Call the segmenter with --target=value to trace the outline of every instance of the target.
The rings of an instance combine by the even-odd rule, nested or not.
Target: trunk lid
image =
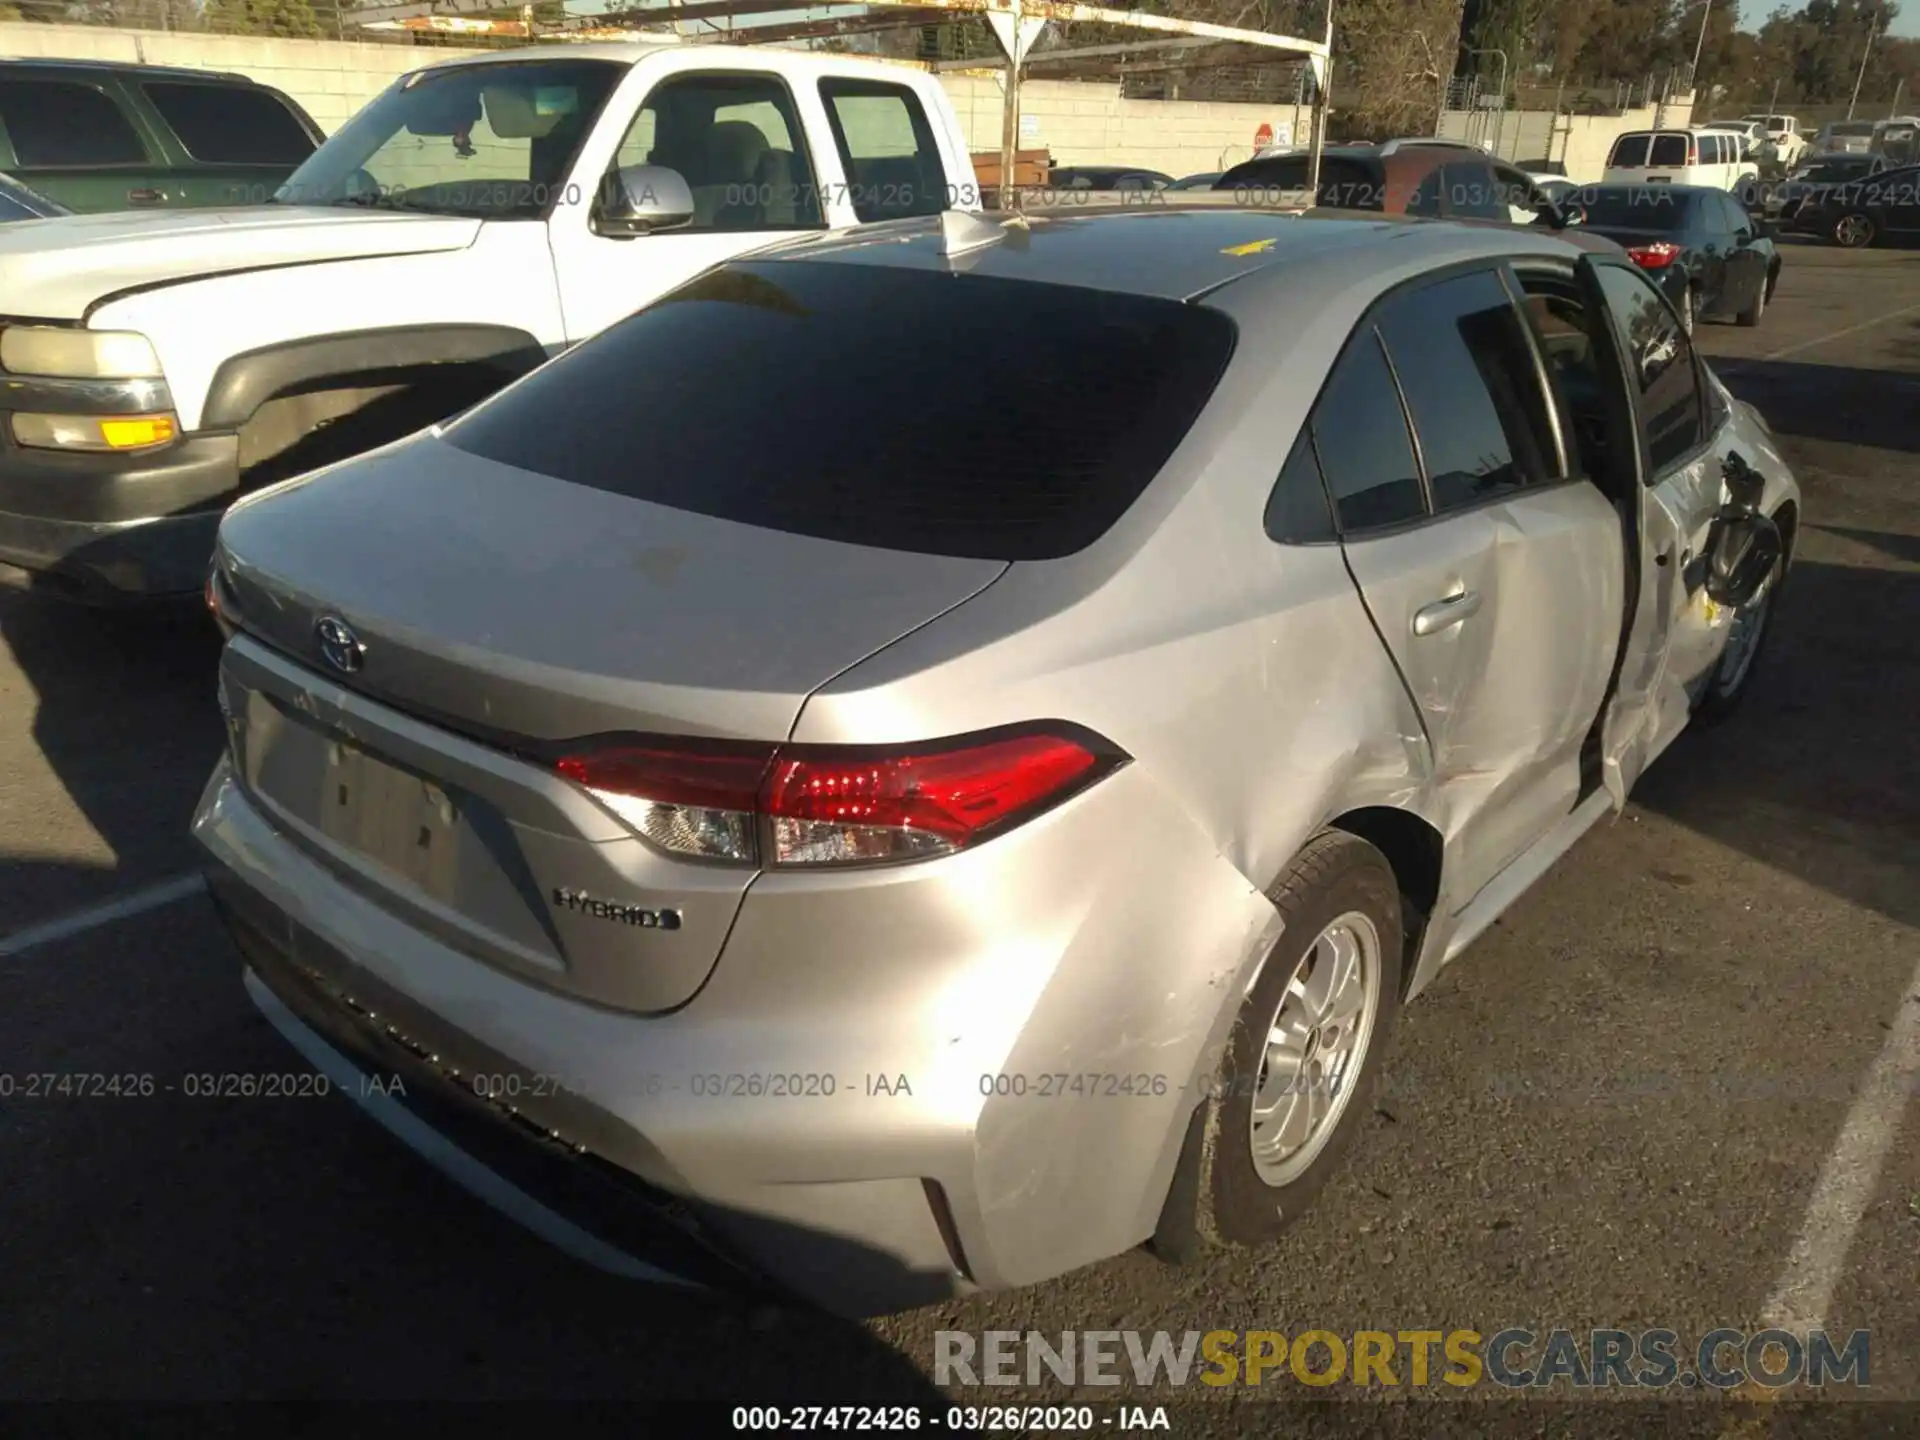
[[[457,450],[428,433],[332,471],[293,481],[237,505],[222,525],[219,565],[244,633],[228,648],[222,688],[242,780],[273,819],[346,883],[476,958],[599,1003],[648,1013],[684,1004],[710,973],[754,870],[676,858],[641,841],[590,797],[533,757],[543,744],[618,731],[784,741],[809,693],[844,670],[981,591],[1007,568],[1001,562],[933,557],[818,540],[678,511],[523,471]],[[360,670],[338,674],[324,659],[315,628],[324,616],[344,621],[364,648]]]

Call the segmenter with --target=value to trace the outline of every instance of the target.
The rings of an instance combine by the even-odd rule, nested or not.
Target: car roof
[[[211,80],[244,85],[255,85],[260,83],[243,74],[188,67],[156,65],[135,62],[100,59],[82,59],[0,56],[0,70],[46,70],[56,72],[84,73],[105,71],[156,78],[183,78],[199,80]]]
[[[888,223],[794,242],[750,259],[879,265],[1084,287],[1173,300],[1190,300],[1253,273],[1279,266],[1298,267],[1304,281],[1334,290],[1362,284],[1418,248],[1435,264],[1529,253],[1573,259],[1583,247],[1546,232],[1494,225],[1479,227],[1441,221],[1412,221],[1369,214],[1302,214],[1274,210],[1190,208],[1171,202],[1163,206],[1071,216],[1038,216],[1002,230],[1002,239],[948,256],[941,239],[948,221],[935,216]],[[982,236],[993,221],[980,219]]]

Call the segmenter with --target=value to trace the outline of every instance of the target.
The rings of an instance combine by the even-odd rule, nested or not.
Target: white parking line
[[[290,1011],[248,967],[242,976],[249,996],[274,1028],[342,1093],[429,1164],[493,1208],[567,1254],[605,1272],[625,1278],[697,1289],[707,1288],[697,1282],[652,1266],[596,1237],[532,1197],[456,1145],[372,1084],[369,1077]]]
[[[1920,313],[1920,304],[1915,304],[1836,331],[1829,334],[1766,354],[1761,359],[1768,361],[1779,360],[1912,314]]]
[[[1789,1258],[1764,1313],[1769,1325],[1798,1330],[1824,1327],[1859,1222],[1874,1198],[1884,1163],[1901,1129],[1905,1102],[1920,1075],[1920,970],[1918,966],[1903,994],[1887,1040],[1868,1073],[1820,1175]]]
[[[59,941],[140,913],[174,903],[203,891],[203,881],[198,874],[175,877],[57,919],[41,923],[0,939],[0,958],[15,956],[40,946]]]

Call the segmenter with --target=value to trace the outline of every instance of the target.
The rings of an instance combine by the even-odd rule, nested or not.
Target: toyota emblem
[[[348,625],[337,616],[324,615],[315,622],[314,631],[321,655],[333,669],[344,674],[353,674],[360,670],[364,661],[365,645]]]

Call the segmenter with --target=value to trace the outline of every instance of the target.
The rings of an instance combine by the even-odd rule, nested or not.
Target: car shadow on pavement
[[[1753,404],[1778,434],[1811,441],[1870,447],[1891,452],[1920,454],[1920,375],[1791,361],[1715,356],[1709,362],[1740,398]]]
[[[9,747],[28,739],[33,751],[0,758],[13,775],[6,835],[0,841],[0,935],[198,867],[188,828],[195,802],[224,742],[214,691],[219,633],[197,601],[118,611],[88,610],[43,594],[0,590],[0,637],[27,692],[8,703]]]
[[[1796,563],[1777,598],[1772,633],[1739,710],[1716,730],[1689,730],[1635,788],[1633,801],[1795,878],[1909,926],[1920,927],[1920,759],[1913,728],[1920,713],[1920,573],[1803,561]],[[1873,541],[1911,550],[1920,540],[1890,534]]]

